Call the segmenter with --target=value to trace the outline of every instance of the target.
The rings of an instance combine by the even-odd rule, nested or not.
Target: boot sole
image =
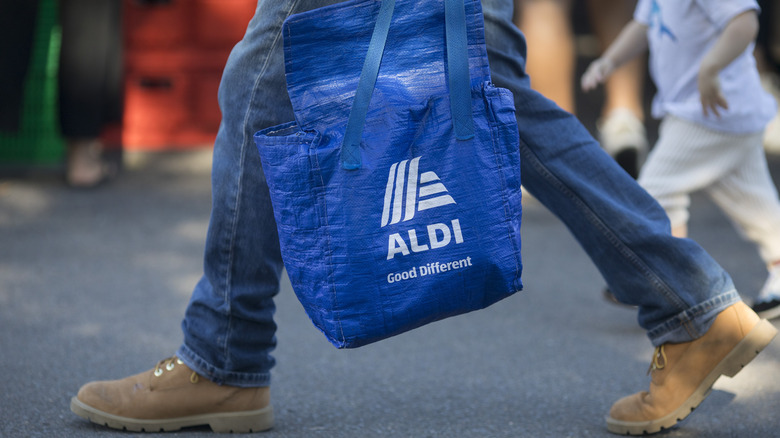
[[[614,156],[614,159],[632,178],[637,179],[639,174],[639,154],[637,148],[627,148],[623,149]]]
[[[209,426],[215,433],[248,433],[265,431],[271,429],[274,423],[273,410],[271,405],[259,410],[236,412],[206,414],[166,419],[136,419],[113,415],[96,409],[80,401],[77,397],[72,397],[70,407],[75,414],[92,422],[114,429],[138,432],[163,432],[176,431],[186,427]]]
[[[756,312],[759,317],[764,319],[771,320],[775,319],[779,317],[780,317],[780,306],[775,306],[775,307],[765,310],[761,312]]]
[[[761,320],[706,377],[690,397],[677,409],[664,417],[654,420],[642,422],[631,422],[616,420],[610,417],[606,418],[608,431],[619,435],[647,435],[657,433],[670,428],[687,417],[711,392],[712,387],[719,377],[723,375],[733,377],[757,356],[772,340],[777,334],[777,330],[768,320]]]

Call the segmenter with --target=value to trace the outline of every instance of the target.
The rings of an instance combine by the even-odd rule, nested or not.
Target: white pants
[[[690,193],[703,189],[732,221],[743,235],[758,246],[761,257],[768,265],[780,260],[780,203],[776,189],[769,172],[762,144],[763,133],[738,135],[715,131],[673,116],[668,116],[661,122],[659,137],[640,173],[639,182],[661,205],[666,211],[673,227],[686,225],[689,218]]]

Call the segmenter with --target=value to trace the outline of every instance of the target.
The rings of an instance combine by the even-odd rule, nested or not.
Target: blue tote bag
[[[491,85],[487,59],[480,2],[471,0],[354,0],[291,16],[283,25],[286,81],[296,120],[254,134],[272,199],[284,263],[295,292],[313,322],[339,349],[356,347],[387,338],[440,319],[484,308],[522,289],[520,248],[521,192],[518,134],[511,92]]]

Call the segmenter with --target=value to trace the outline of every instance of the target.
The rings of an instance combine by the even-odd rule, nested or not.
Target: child
[[[689,193],[703,189],[730,218],[744,235],[756,244],[769,270],[769,275],[754,305],[754,310],[765,318],[780,317],[780,201],[769,172],[762,145],[763,131],[776,112],[774,100],[762,89],[753,53],[754,40],[758,30],[758,5],[755,0],[639,0],[634,17],[604,54],[590,65],[582,77],[582,88],[587,91],[604,82],[615,69],[649,49],[651,75],[658,89],[652,107],[653,116],[662,118],[658,140],[640,174],[639,182],[667,211],[675,237],[687,237]]]

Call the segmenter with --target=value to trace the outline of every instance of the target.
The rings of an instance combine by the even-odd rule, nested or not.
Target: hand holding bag
[[[492,86],[488,68],[480,3],[474,0],[354,0],[291,16],[283,25],[286,78],[296,120],[258,132],[255,139],[271,194],[284,262],[295,292],[313,322],[338,348],[351,348],[374,342],[443,318],[484,308],[522,289],[520,246],[521,197],[518,134],[511,92]]]

